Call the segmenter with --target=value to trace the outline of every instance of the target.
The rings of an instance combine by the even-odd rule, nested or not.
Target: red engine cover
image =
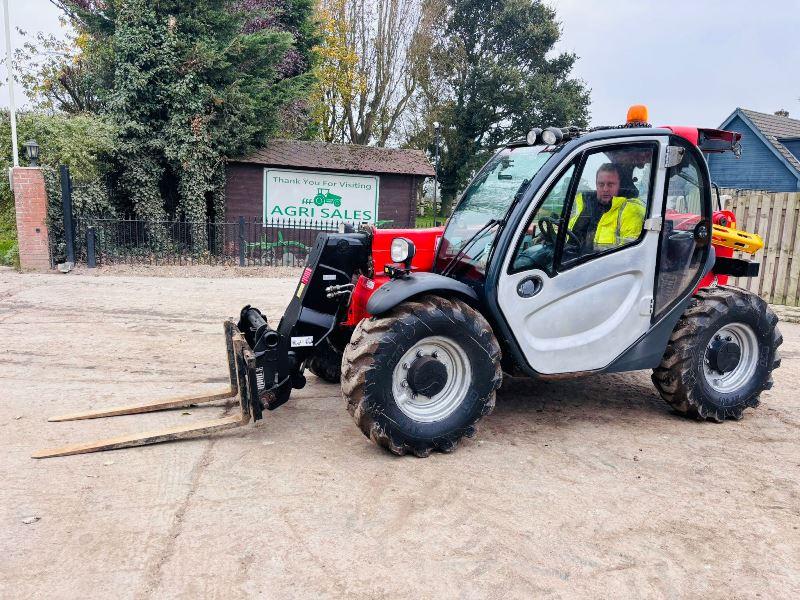
[[[415,255],[412,261],[412,271],[432,271],[435,255],[445,227],[423,229],[373,229],[372,254],[375,275],[373,280],[360,275],[354,289],[348,309],[347,318],[343,325],[353,327],[361,320],[370,316],[366,309],[367,302],[374,291],[390,279],[384,274],[384,266],[395,263],[391,260],[390,251],[392,240],[398,237],[409,239],[415,245]]]
[[[421,229],[374,229],[372,244],[372,253],[375,273],[382,273],[386,264],[394,264],[391,259],[390,251],[392,240],[398,237],[406,238],[414,243],[416,253],[412,261],[412,271],[432,271],[435,254],[444,231],[444,227]]]

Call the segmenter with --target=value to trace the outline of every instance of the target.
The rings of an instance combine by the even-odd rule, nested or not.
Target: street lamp
[[[441,131],[441,125],[437,120],[433,124],[435,135],[435,176],[434,187],[433,210],[433,223],[434,227],[438,225],[437,220],[437,200],[438,182],[439,160],[440,135]]]
[[[29,140],[23,144],[25,150],[26,158],[28,159],[30,167],[34,167],[38,166],[39,151],[40,147],[34,140]]]

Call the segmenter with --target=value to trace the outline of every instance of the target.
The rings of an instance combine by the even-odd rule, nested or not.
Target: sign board
[[[379,176],[373,176],[277,169],[265,168],[264,173],[264,222],[286,219],[309,219],[333,223],[344,221],[356,223],[365,222],[373,223],[377,220],[379,191]]]

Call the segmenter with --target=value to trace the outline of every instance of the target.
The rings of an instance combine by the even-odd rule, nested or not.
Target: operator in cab
[[[641,234],[646,212],[644,204],[637,198],[627,198],[621,190],[622,173],[619,166],[612,163],[604,163],[596,171],[596,192],[581,192],[576,196],[568,226],[581,242],[580,255],[592,254],[637,240]]]
[[[635,171],[643,169],[652,159],[652,150],[649,148],[633,148],[616,151],[611,151],[606,154],[610,162],[617,166],[620,177],[620,190],[619,195],[629,198],[636,198],[647,197],[648,193],[647,187],[649,183],[648,181],[640,181],[635,175]]]

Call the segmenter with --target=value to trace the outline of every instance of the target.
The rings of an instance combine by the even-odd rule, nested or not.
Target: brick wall
[[[45,271],[50,269],[50,265],[48,241],[48,231],[46,225],[47,196],[42,172],[40,168],[19,167],[13,169],[12,177],[16,214],[17,235],[19,248],[20,265],[23,270]]]

